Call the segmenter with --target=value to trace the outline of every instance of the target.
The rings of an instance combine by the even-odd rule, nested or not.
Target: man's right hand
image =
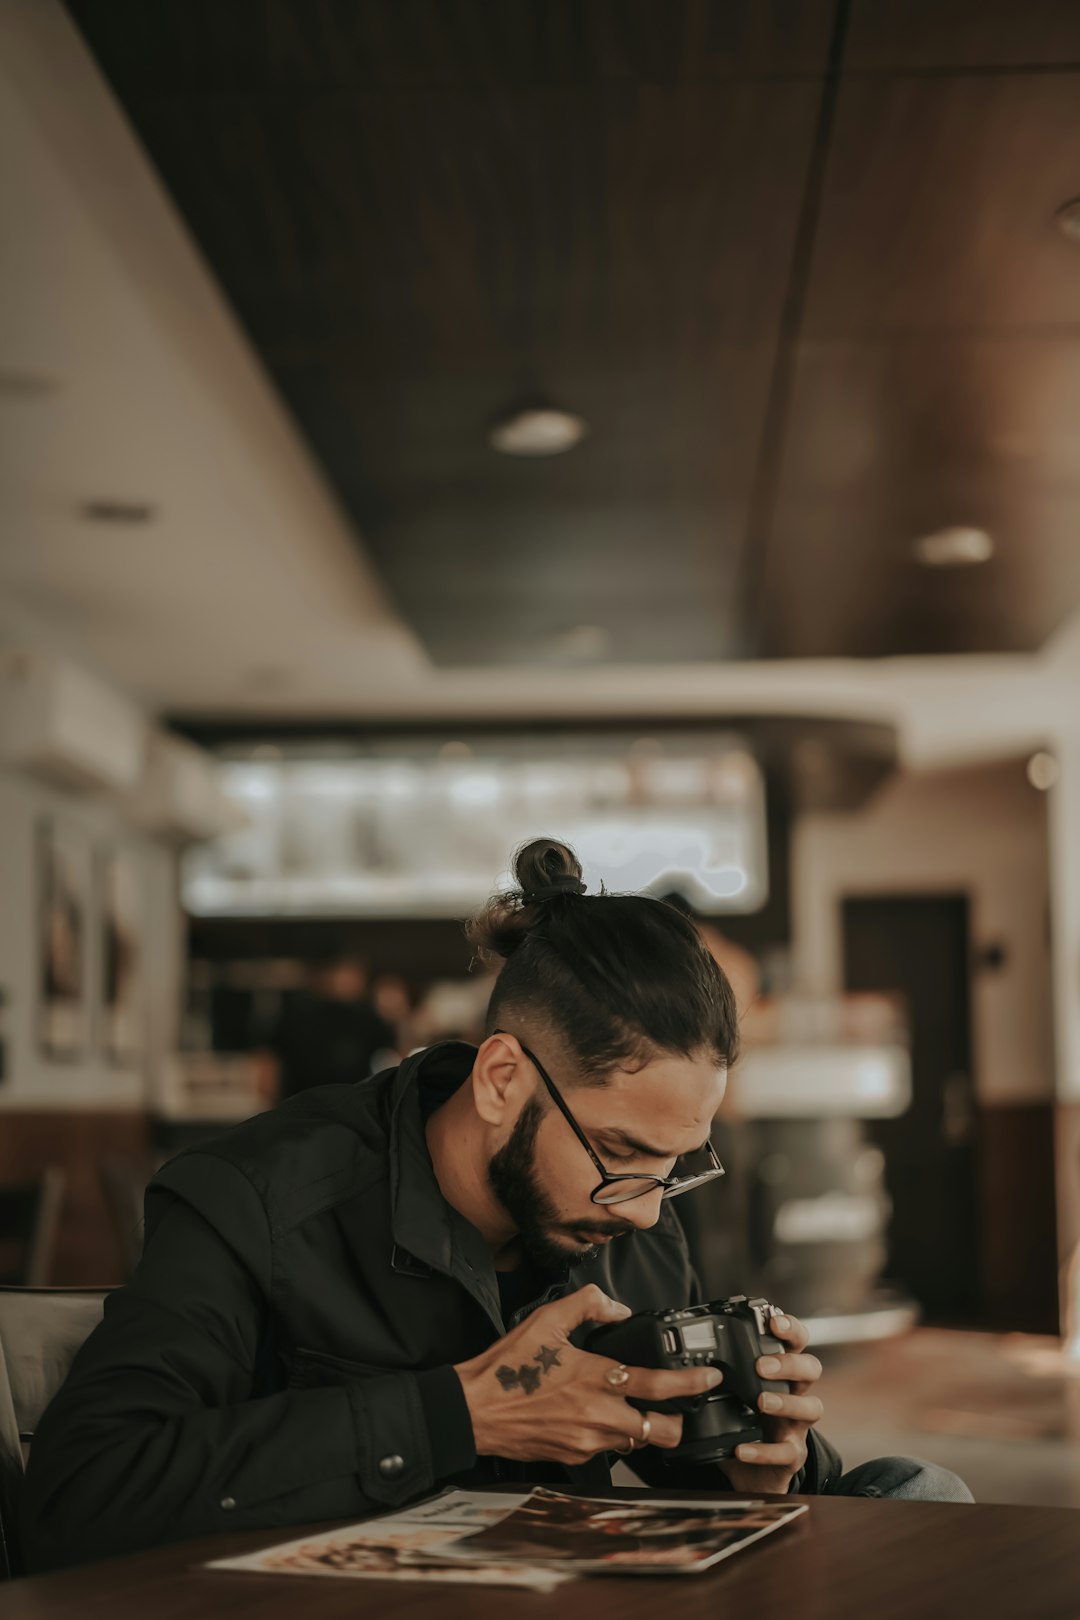
[[[697,1395],[717,1386],[723,1377],[717,1369],[704,1367],[675,1371],[629,1367],[629,1380],[614,1387],[606,1377],[620,1365],[607,1357],[577,1349],[570,1342],[570,1334],[583,1323],[618,1321],[631,1312],[591,1284],[533,1312],[525,1321],[479,1356],[456,1366],[471,1416],[477,1455],[578,1464],[603,1451],[629,1451],[640,1440],[648,1417],[648,1443],[670,1450],[680,1444],[683,1416],[629,1407],[627,1398],[660,1402]]]

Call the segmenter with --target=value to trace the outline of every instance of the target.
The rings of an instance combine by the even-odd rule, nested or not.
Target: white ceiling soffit
[[[350,648],[360,677],[383,664],[411,671],[423,662],[413,637],[396,621],[321,477],[69,20],[54,0],[0,0],[0,186],[4,226],[0,265],[0,583],[11,612],[41,620],[82,655],[155,707],[260,701],[277,682],[303,704],[340,690]],[[146,502],[154,511],[146,523],[86,522],[79,509],[95,499]]]
[[[153,710],[210,716],[431,717],[712,714],[783,711],[895,719],[912,764],[978,758],[1017,748],[1071,723],[1071,671],[1080,666],[1080,635],[1065,632],[1043,656],[615,668],[594,666],[437,671],[399,620],[78,35],[56,0],[0,0],[0,366],[15,387],[0,387],[0,644],[33,640],[97,668]],[[146,502],[154,513],[142,524],[85,522],[79,508],[94,499]]]

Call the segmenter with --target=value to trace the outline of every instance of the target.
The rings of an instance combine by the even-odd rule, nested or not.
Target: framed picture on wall
[[[100,1047],[117,1067],[135,1068],[141,1059],[144,1043],[144,936],[142,912],[143,890],[141,863],[136,852],[119,848],[101,848],[97,864],[98,879],[100,946]]]
[[[39,1044],[44,1055],[55,1060],[73,1061],[85,1055],[89,1037],[89,1008],[87,962],[87,934],[91,887],[91,847],[84,833],[76,826],[59,819],[46,818],[37,827],[38,957],[38,1014]]]

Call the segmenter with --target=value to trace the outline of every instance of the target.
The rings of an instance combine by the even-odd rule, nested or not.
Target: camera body
[[[754,1367],[758,1357],[783,1353],[787,1347],[769,1331],[774,1308],[768,1301],[740,1295],[688,1308],[639,1312],[622,1321],[598,1326],[585,1338],[583,1348],[629,1366],[682,1370],[699,1365],[718,1366],[725,1381],[716,1389],[699,1396],[663,1402],[647,1402],[629,1397],[629,1404],[639,1409],[684,1414],[683,1437],[679,1447],[664,1454],[672,1460],[708,1463],[732,1456],[739,1444],[759,1442],[764,1436],[757,1399],[764,1392],[788,1393],[788,1383],[760,1378]]]

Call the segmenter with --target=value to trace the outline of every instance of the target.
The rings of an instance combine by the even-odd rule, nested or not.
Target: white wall
[[[1046,796],[1029,787],[1022,764],[1012,763],[962,769],[903,773],[889,781],[867,806],[856,813],[807,815],[796,823],[793,848],[793,946],[797,981],[804,988],[831,991],[842,988],[841,901],[846,895],[967,891],[970,899],[973,947],[1002,943],[1008,955],[1002,969],[974,974],[972,1011],[976,1093],[982,1105],[999,1106],[1053,1099],[1055,1091],[1052,969],[1047,927],[1048,863]]]
[[[0,771],[0,986],[6,995],[0,1018],[6,1048],[6,1078],[0,1085],[0,1109],[81,1108],[143,1108],[151,1087],[158,1083],[164,1054],[175,1047],[181,977],[181,924],[176,898],[175,854],[129,829],[111,806],[77,795],[58,792],[18,774]],[[118,1069],[101,1051],[101,1025],[93,1016],[102,977],[97,901],[93,893],[88,911],[84,960],[91,1012],[86,1055],[73,1062],[53,1061],[41,1053],[38,1037],[38,989],[39,933],[36,828],[47,817],[74,829],[89,848],[120,847],[137,857],[142,878],[144,1057],[136,1069]]]

